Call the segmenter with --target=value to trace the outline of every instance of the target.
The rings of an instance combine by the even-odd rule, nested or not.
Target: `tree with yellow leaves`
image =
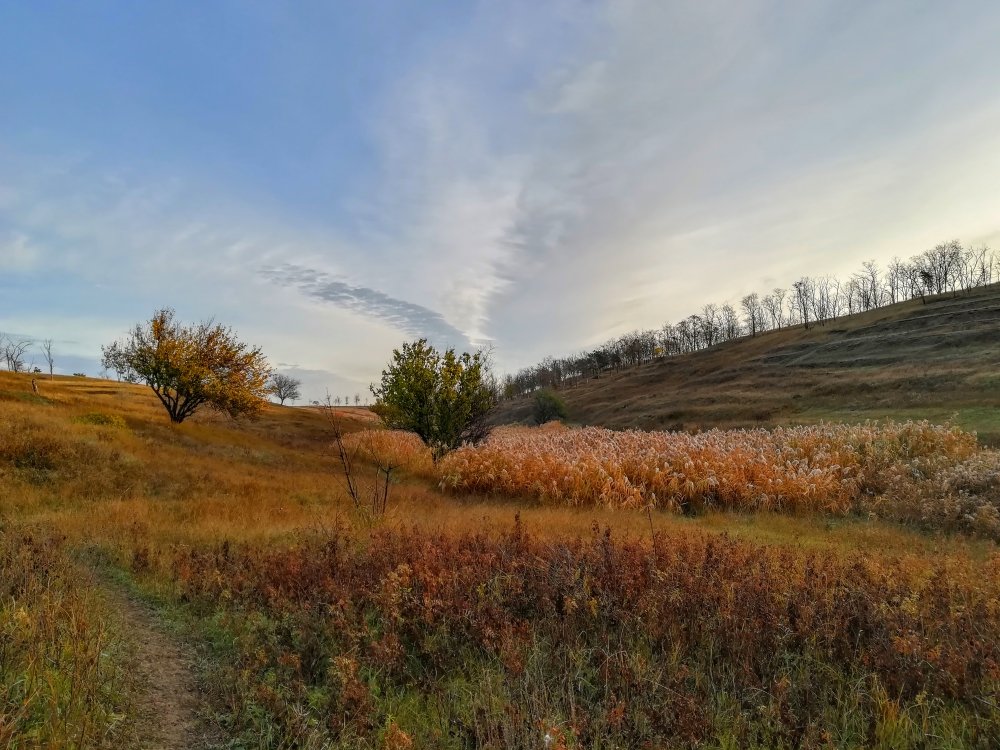
[[[173,309],[165,308],[157,311],[149,321],[136,325],[125,339],[102,347],[102,365],[130,382],[143,382],[150,386],[166,409],[172,422],[180,423],[205,404],[234,417],[255,415],[261,410],[270,391],[269,380],[271,369],[260,349],[240,342],[230,328],[209,321],[190,326],[177,322]]]

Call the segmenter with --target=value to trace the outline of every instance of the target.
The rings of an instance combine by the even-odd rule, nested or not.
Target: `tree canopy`
[[[379,386],[372,385],[371,390],[376,399],[373,409],[390,428],[414,432],[430,447],[435,460],[462,444],[479,442],[489,434],[488,416],[497,404],[498,395],[487,352],[457,354],[452,347],[440,353],[423,338],[393,351],[392,360],[384,371]]]
[[[233,417],[255,415],[263,406],[269,391],[268,380],[272,371],[260,349],[240,342],[230,328],[208,321],[186,327],[177,321],[173,310],[165,308],[156,312],[150,320],[136,325],[125,338],[102,348],[102,365],[128,381],[145,383],[150,386],[166,409],[172,422],[179,423],[206,404]]]

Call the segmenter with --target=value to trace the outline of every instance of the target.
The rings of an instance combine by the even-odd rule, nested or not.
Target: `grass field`
[[[438,485],[447,467],[414,460],[393,485],[388,514],[376,524],[354,511],[340,479],[327,416],[311,408],[269,407],[258,422],[236,423],[208,412],[174,427],[147,388],[81,378],[42,380],[36,397],[27,377],[0,372],[0,747],[545,748],[995,747],[1000,739],[1000,549],[987,532],[899,511],[935,499],[894,496],[889,487],[864,489],[864,506],[748,512],[710,503],[660,509],[551,502],[526,490]],[[950,475],[954,494],[991,504],[992,459],[958,433],[921,454],[912,435],[894,443],[879,432],[862,456],[891,455],[893,471],[920,471],[929,484]],[[365,409],[339,409],[338,416],[358,440],[376,425]]]
[[[940,422],[950,419],[965,429],[977,431],[984,444],[1000,445],[1000,286],[994,285],[957,296],[930,297],[925,304],[916,299],[804,329],[800,326],[778,330],[586,381],[560,391],[573,422],[614,428],[697,429],[815,423],[822,420],[861,421],[868,419],[925,419]],[[531,419],[531,399],[524,398],[505,403],[497,419],[500,423]]]

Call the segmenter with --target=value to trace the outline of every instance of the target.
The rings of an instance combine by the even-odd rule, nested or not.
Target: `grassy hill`
[[[874,418],[916,418],[944,421],[952,418],[962,427],[977,431],[984,444],[1000,444],[1000,284],[955,297],[943,296],[900,303],[805,329],[799,326],[738,340],[707,350],[674,357],[576,384],[561,391],[573,422],[618,428],[693,429],[810,423],[822,420],[858,421]],[[503,422],[530,421],[533,400],[526,396],[503,404],[497,420]]]

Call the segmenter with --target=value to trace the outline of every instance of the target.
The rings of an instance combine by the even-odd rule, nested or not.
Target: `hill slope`
[[[940,421],[954,417],[961,426],[979,431],[982,442],[1000,443],[1000,284],[955,297],[947,296],[905,302],[804,329],[801,325],[731,342],[712,349],[674,357],[576,384],[561,391],[572,421],[615,428],[690,429],[813,422],[823,419],[854,421],[882,417],[923,418]],[[529,421],[532,399],[526,396],[503,404],[497,417],[500,422]]]

